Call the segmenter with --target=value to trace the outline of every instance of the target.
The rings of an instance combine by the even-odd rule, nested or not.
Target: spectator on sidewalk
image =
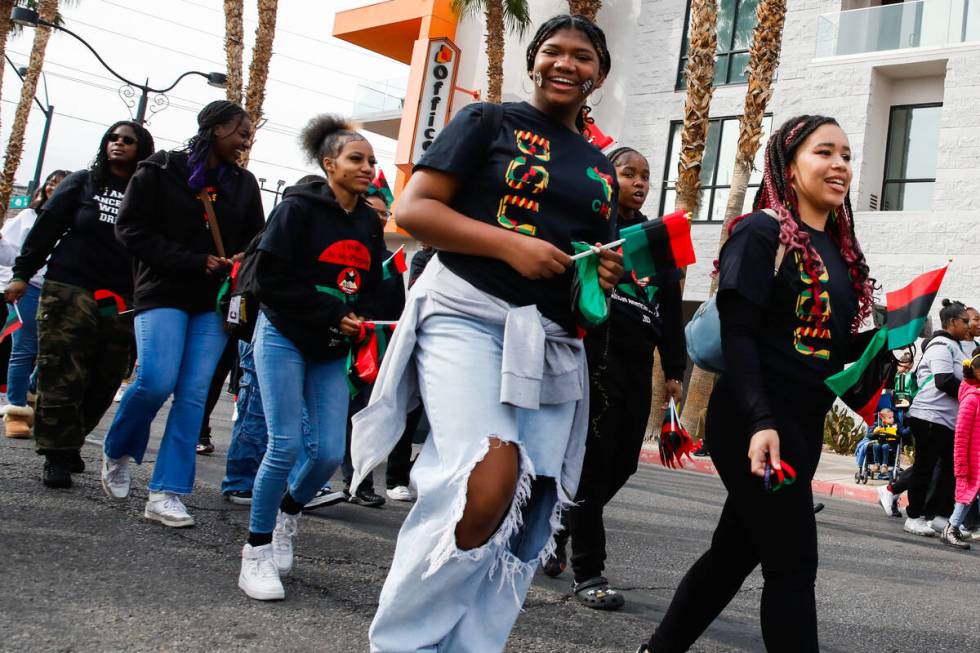
[[[137,122],[119,120],[104,133],[91,168],[68,175],[41,210],[14,265],[13,279],[7,289],[7,301],[17,301],[28,290],[28,281],[47,263],[45,281],[38,305],[38,382],[37,415],[34,434],[36,451],[46,457],[41,480],[50,487],[71,487],[71,474],[85,469],[80,453],[85,438],[106,412],[133,356],[132,262],[129,254],[117,240],[114,232],[121,200],[138,164],[152,154],[154,146],[152,135]]]
[[[38,344],[37,333],[37,308],[47,266],[42,266],[31,278],[24,294],[17,303],[17,311],[22,323],[21,327],[11,334],[11,346],[6,374],[8,405],[4,408],[6,437],[29,437],[34,418],[34,402],[29,395],[30,378],[34,370]],[[29,207],[4,223],[0,235],[0,274],[4,288],[12,279],[12,268],[28,235],[35,223],[38,215],[59,184],[71,172],[64,170],[56,170],[50,173],[36,193]]]
[[[252,126],[246,111],[236,104],[222,100],[207,104],[197,116],[198,131],[183,150],[158,152],[140,165],[131,181],[121,207],[116,228],[117,238],[135,259],[135,299],[138,364],[135,380],[128,386],[104,440],[103,487],[110,499],[123,500],[129,496],[131,481],[129,462],[141,463],[148,444],[151,423],[170,395],[173,399],[154,467],[143,517],[170,527],[190,527],[195,523],[180,498],[193,492],[197,447],[208,388],[227,339],[223,318],[215,309],[219,289],[233,262],[226,256],[237,257],[265,224],[260,192],[255,177],[236,163],[252,137]]]
[[[870,448],[872,462],[869,466],[870,478],[881,478],[889,472],[889,467],[892,463],[892,455],[893,451],[899,456],[898,446],[899,436],[895,412],[890,408],[882,408],[878,413],[877,421],[868,427],[866,435],[857,445],[855,455],[859,473],[864,471],[868,452]]]
[[[977,347],[962,363],[963,379],[958,392],[959,404],[954,442],[953,472],[955,479],[955,507],[941,535],[941,542],[956,548],[967,549],[971,547],[966,541],[968,534],[961,530],[968,511],[977,500],[980,493],[980,347]]]
[[[954,482],[953,469],[953,445],[958,403],[958,394],[963,375],[962,362],[973,348],[967,310],[962,303],[945,299],[940,312],[941,330],[935,333],[924,348],[922,358],[916,371],[918,391],[909,410],[909,423],[915,443],[916,460],[908,491],[909,499],[904,530],[915,535],[932,537],[935,533],[929,522],[933,516],[949,516],[953,509]],[[938,475],[933,475],[938,464]]]

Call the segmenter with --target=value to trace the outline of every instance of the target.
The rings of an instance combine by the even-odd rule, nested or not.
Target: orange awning
[[[452,38],[455,34],[456,20],[451,8],[451,0],[387,0],[377,3],[336,13],[332,35],[348,42],[407,64],[411,63],[414,42],[418,39],[445,36]]]

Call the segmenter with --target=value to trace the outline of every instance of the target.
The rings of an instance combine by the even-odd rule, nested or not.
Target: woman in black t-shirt
[[[301,510],[327,482],[344,457],[348,408],[347,361],[352,342],[364,338],[363,316],[374,317],[385,252],[381,223],[362,195],[373,181],[376,162],[371,144],[344,120],[326,114],[312,119],[301,135],[308,157],[320,165],[328,179],[290,187],[273,212],[258,247],[255,276],[261,308],[253,337],[255,365],[269,431],[268,446],[254,482],[248,539],[242,551],[239,587],[250,597],[261,600],[283,599],[284,591],[279,575],[289,572],[293,564],[292,542]],[[309,416],[310,431],[303,430],[304,404]]]
[[[71,473],[83,472],[84,464],[79,453],[86,435],[95,427],[112,402],[113,396],[129,367],[133,354],[133,319],[130,311],[133,287],[131,258],[115,237],[114,227],[120,202],[138,163],[152,154],[154,146],[152,135],[137,122],[119,121],[104,132],[92,168],[69,174],[45,203],[14,264],[13,279],[6,292],[7,302],[16,301],[26,291],[27,283],[47,261],[47,271],[38,306],[38,391],[34,434],[37,452],[45,457],[42,481],[50,487],[71,487]]]
[[[578,481],[585,431],[585,363],[579,324],[572,306],[571,241],[609,242],[614,235],[617,191],[614,168],[582,135],[587,119],[586,99],[605,81],[611,64],[603,33],[582,17],[559,16],[543,24],[527,49],[527,72],[535,87],[530,103],[470,105],[462,110],[428,148],[398,202],[398,220],[403,227],[439,250],[411,291],[368,407],[356,416],[352,450],[356,471],[354,483],[397,443],[406,414],[421,394],[433,430],[411,473],[419,497],[403,527],[370,633],[372,651],[502,650],[541,556],[552,550],[558,503],[570,501]],[[619,255],[603,251],[599,272],[604,290],[609,291],[622,273]]]
[[[761,626],[768,651],[818,652],[814,583],[817,569],[817,544],[811,485],[821,450],[823,420],[835,398],[823,382],[861,352],[870,333],[855,334],[872,313],[872,286],[868,266],[855,237],[849,190],[852,176],[850,147],[845,133],[833,118],[801,115],[788,121],[767,140],[763,181],[754,203],[755,212],[734,221],[720,257],[718,303],[726,368],[711,394],[705,427],[711,457],[729,493],[709,549],[684,577],[667,612],[645,650],[666,653],[687,650],[735,595],[750,572],[761,564],[764,582],[761,600]],[[780,488],[777,469],[789,474],[790,465],[798,476],[795,483]],[[782,263],[773,276],[778,247],[785,247]],[[761,210],[773,210],[777,220]]]

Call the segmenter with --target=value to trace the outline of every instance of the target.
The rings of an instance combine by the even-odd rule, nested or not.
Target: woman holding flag
[[[258,248],[255,275],[261,308],[253,338],[255,363],[269,434],[268,445],[254,482],[248,536],[242,552],[239,586],[251,599],[276,600],[286,596],[279,575],[289,573],[293,564],[293,544],[300,512],[340,465],[344,452],[349,395],[346,377],[350,343],[365,338],[364,314],[373,315],[372,303],[380,285],[385,252],[381,222],[362,196],[373,181],[376,162],[371,144],[344,120],[326,114],[312,118],[301,134],[302,145],[310,160],[320,165],[328,179],[289,187],[273,212]],[[309,415],[310,431],[303,432],[303,405]]]
[[[588,123],[587,99],[606,79],[612,63],[602,31],[586,18],[564,15],[543,23],[527,48],[526,64],[533,91],[530,103],[474,104],[462,109],[424,154],[399,201],[399,223],[439,251],[412,288],[367,407],[355,417],[352,447],[356,483],[385,457],[401,436],[407,414],[422,398],[433,430],[411,472],[419,497],[403,526],[370,632],[371,651],[502,651],[539,562],[554,550],[553,535],[560,524],[560,507],[575,498],[585,442],[588,398],[585,355],[580,335],[588,323],[573,306],[572,242],[608,243],[614,235],[617,192],[613,165],[581,135]],[[602,249],[592,270],[597,293],[608,292],[623,274],[619,255]]]
[[[27,290],[27,283],[47,261],[47,271],[38,306],[38,391],[34,434],[36,451],[45,457],[42,480],[47,487],[71,487],[71,474],[85,470],[80,451],[86,435],[95,427],[109,406],[131,363],[133,335],[132,299],[133,287],[131,257],[116,238],[114,228],[122,197],[138,163],[153,154],[154,144],[151,134],[137,122],[121,121],[114,124],[103,134],[92,167],[68,175],[43,207],[13,267],[13,278],[5,293],[8,302],[18,301]]]
[[[706,425],[710,454],[729,493],[709,549],[685,575],[665,616],[647,644],[638,650],[658,653],[686,651],[733,598],[750,572],[761,564],[764,581],[761,603],[761,623],[766,650],[808,652],[819,651],[814,586],[817,568],[817,540],[810,483],[821,452],[823,420],[835,397],[823,382],[863,349],[856,332],[872,312],[872,285],[867,264],[855,237],[849,191],[852,176],[850,147],[846,135],[834,118],[802,115],[788,121],[769,137],[765,150],[765,171],[752,213],[734,221],[720,257],[718,306],[725,368],[711,395]]]

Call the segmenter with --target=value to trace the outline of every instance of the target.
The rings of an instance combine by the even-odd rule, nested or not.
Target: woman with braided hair
[[[610,57],[602,31],[586,18],[564,15],[542,24],[527,50],[527,73],[534,86],[530,101],[503,105],[474,104],[464,108],[427,149],[399,201],[399,224],[439,250],[411,290],[367,407],[353,418],[352,455],[355,471],[353,486],[386,457],[402,435],[406,415],[421,399],[433,429],[410,474],[419,498],[404,523],[370,632],[372,652],[502,651],[540,560],[554,550],[553,534],[560,524],[559,508],[575,497],[585,441],[588,403],[583,321],[573,308],[572,242],[609,242],[614,236],[617,194],[614,166],[580,134],[587,121],[586,100],[610,72]],[[621,256],[603,249],[599,266],[600,285],[608,292],[622,275]]]
[[[810,482],[821,453],[823,420],[835,398],[822,381],[862,353],[870,332],[856,333],[871,313],[873,281],[855,235],[849,192],[852,176],[850,147],[846,134],[833,118],[807,115],[790,119],[768,139],[763,180],[755,199],[754,212],[735,220],[719,260],[718,308],[721,320],[725,369],[711,395],[705,426],[710,455],[729,493],[708,551],[687,571],[662,622],[640,652],[671,653],[687,650],[738,592],[747,576],[761,563],[764,584],[761,600],[761,625],[767,651],[819,651],[814,587],[817,568],[817,539]]]
[[[236,164],[251,135],[252,127],[246,112],[234,102],[216,101],[205,106],[197,116],[198,130],[182,151],[159,151],[140,164],[129,184],[116,221],[116,237],[135,259],[134,310],[138,360],[137,376],[124,395],[104,441],[102,485],[110,499],[126,500],[131,484],[129,461],[141,463],[147,446],[151,423],[165,401],[174,395],[151,481],[144,517],[174,528],[192,526],[194,521],[179,498],[192,492],[195,472],[195,454],[209,383],[226,341],[223,317],[214,310],[220,286],[234,256],[243,250],[264,225],[259,187],[253,175]]]

